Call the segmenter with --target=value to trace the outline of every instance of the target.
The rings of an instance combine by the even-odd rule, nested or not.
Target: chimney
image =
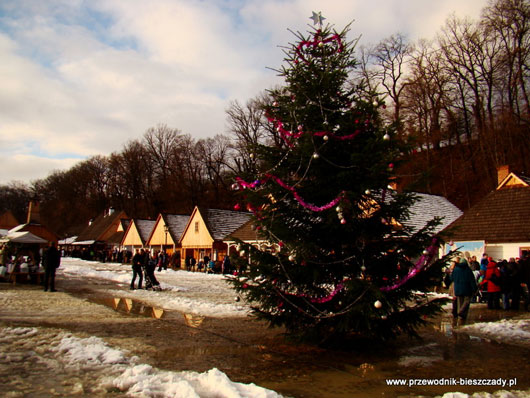
[[[497,172],[498,182],[497,180],[498,185],[510,174],[509,165],[504,165],[502,166],[497,167]]]
[[[28,225],[30,223],[39,224],[41,223],[40,212],[40,207],[38,202],[36,201],[30,201],[29,204],[28,208],[27,221]]]

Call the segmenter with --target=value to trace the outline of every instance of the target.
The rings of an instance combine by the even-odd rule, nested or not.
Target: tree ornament
[[[303,126],[302,125],[298,125],[297,129],[299,130],[297,131],[302,131],[303,130]]]
[[[343,225],[347,223],[346,219],[342,218],[340,221],[341,224]]]
[[[371,193],[370,189],[366,189],[365,192],[366,195],[370,195]]]
[[[383,137],[384,140],[386,141],[390,140],[390,136],[387,132]]]
[[[239,302],[240,301],[240,297],[238,296],[236,296],[234,300],[236,301],[234,302]]]
[[[245,250],[241,250],[240,252],[240,256],[243,257],[245,254]]]
[[[273,102],[272,106],[273,104],[273,107],[278,107],[279,103],[278,105],[278,102],[274,101],[276,102]]]
[[[360,266],[362,267],[360,268],[362,272],[365,272],[366,270],[366,266],[362,265],[364,266]]]
[[[378,309],[382,308],[382,304],[381,301],[378,300],[374,302],[374,307]]]
[[[339,206],[341,205],[337,206],[335,210],[336,210],[337,213],[343,212],[341,211],[343,210],[341,206]]]
[[[317,159],[321,156],[316,152],[314,153],[313,153],[312,157],[315,159]]]
[[[324,141],[328,141],[329,139],[328,135],[324,135],[323,138]]]
[[[254,159],[255,155],[252,153],[249,155],[250,159]]]
[[[377,100],[374,100],[372,105],[375,107],[379,106],[379,104]]]
[[[236,203],[233,208],[237,211],[240,210],[241,207],[239,203]]]
[[[290,256],[289,254],[288,260],[292,262],[295,260],[295,256],[291,254]]]

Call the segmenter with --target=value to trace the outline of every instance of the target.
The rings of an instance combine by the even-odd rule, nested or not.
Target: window
[[[195,233],[198,233],[199,231],[199,222],[195,222]]]

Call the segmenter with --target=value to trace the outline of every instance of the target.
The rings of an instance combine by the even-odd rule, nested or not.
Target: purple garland
[[[309,62],[304,56],[302,52],[303,48],[311,46],[316,47],[322,43],[323,44],[329,43],[336,40],[338,47],[336,52],[341,53],[344,49],[344,47],[341,39],[339,35],[335,34],[325,39],[320,39],[321,30],[318,30],[314,36],[314,39],[311,41],[306,41],[308,40],[301,41],[297,47],[296,52],[297,56],[301,59],[307,64],[309,64]]]
[[[286,144],[291,148],[294,146],[292,139],[296,139],[300,137],[305,133],[300,125],[298,132],[294,133],[290,131],[285,129],[282,121],[271,116],[267,116],[268,121],[272,123],[277,131]],[[317,132],[313,133],[312,132],[313,136],[324,137],[330,137],[337,140],[342,140],[342,141],[354,139],[357,135],[361,133],[361,130],[357,129],[352,133],[344,136],[340,136],[330,132],[322,131]]]
[[[278,185],[291,192],[296,200],[305,208],[311,210],[315,212],[319,212],[327,210],[338,204],[342,200],[344,195],[344,190],[334,199],[330,202],[322,206],[316,206],[305,201],[303,199],[299,194],[294,187],[288,185],[278,177],[274,176],[270,174],[266,174],[265,179],[261,180],[257,180],[251,183],[247,183],[239,177],[236,178],[237,183],[243,187],[253,189],[266,182],[270,179],[274,180]]]
[[[433,257],[436,251],[437,245],[437,238],[433,238],[432,244],[427,248],[426,253],[423,254],[409,273],[404,277],[392,285],[390,286],[385,286],[380,288],[381,291],[386,292],[394,290],[402,286],[409,280],[418,274],[429,262]]]
[[[381,291],[386,292],[394,290],[400,287],[416,275],[427,265],[434,255],[437,247],[437,239],[433,238],[432,244],[427,248],[426,253],[422,255],[413,268],[406,276],[393,285],[379,288]],[[344,287],[344,282],[340,282],[328,296],[318,298],[312,297],[307,294],[296,294],[284,292],[280,293],[291,296],[307,298],[313,303],[325,303],[331,301]]]

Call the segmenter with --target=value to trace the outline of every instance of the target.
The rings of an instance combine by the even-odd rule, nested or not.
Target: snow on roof
[[[434,233],[438,233],[462,215],[462,211],[442,196],[419,193],[413,193],[418,198],[410,208],[410,218],[402,223],[406,226],[412,228],[415,232],[426,226],[426,224],[434,218],[439,217],[443,218],[440,224],[435,228]]]
[[[76,241],[77,237],[78,236],[71,236],[73,237],[69,237],[59,240],[58,243],[60,245],[70,245],[74,243]]]
[[[209,209],[200,211],[208,228],[214,240],[222,240],[248,221],[251,217],[251,213],[228,210],[212,209]]]
[[[173,237],[175,241],[178,241],[182,235],[190,217],[189,215],[180,215],[168,214],[163,216],[170,233]]]

